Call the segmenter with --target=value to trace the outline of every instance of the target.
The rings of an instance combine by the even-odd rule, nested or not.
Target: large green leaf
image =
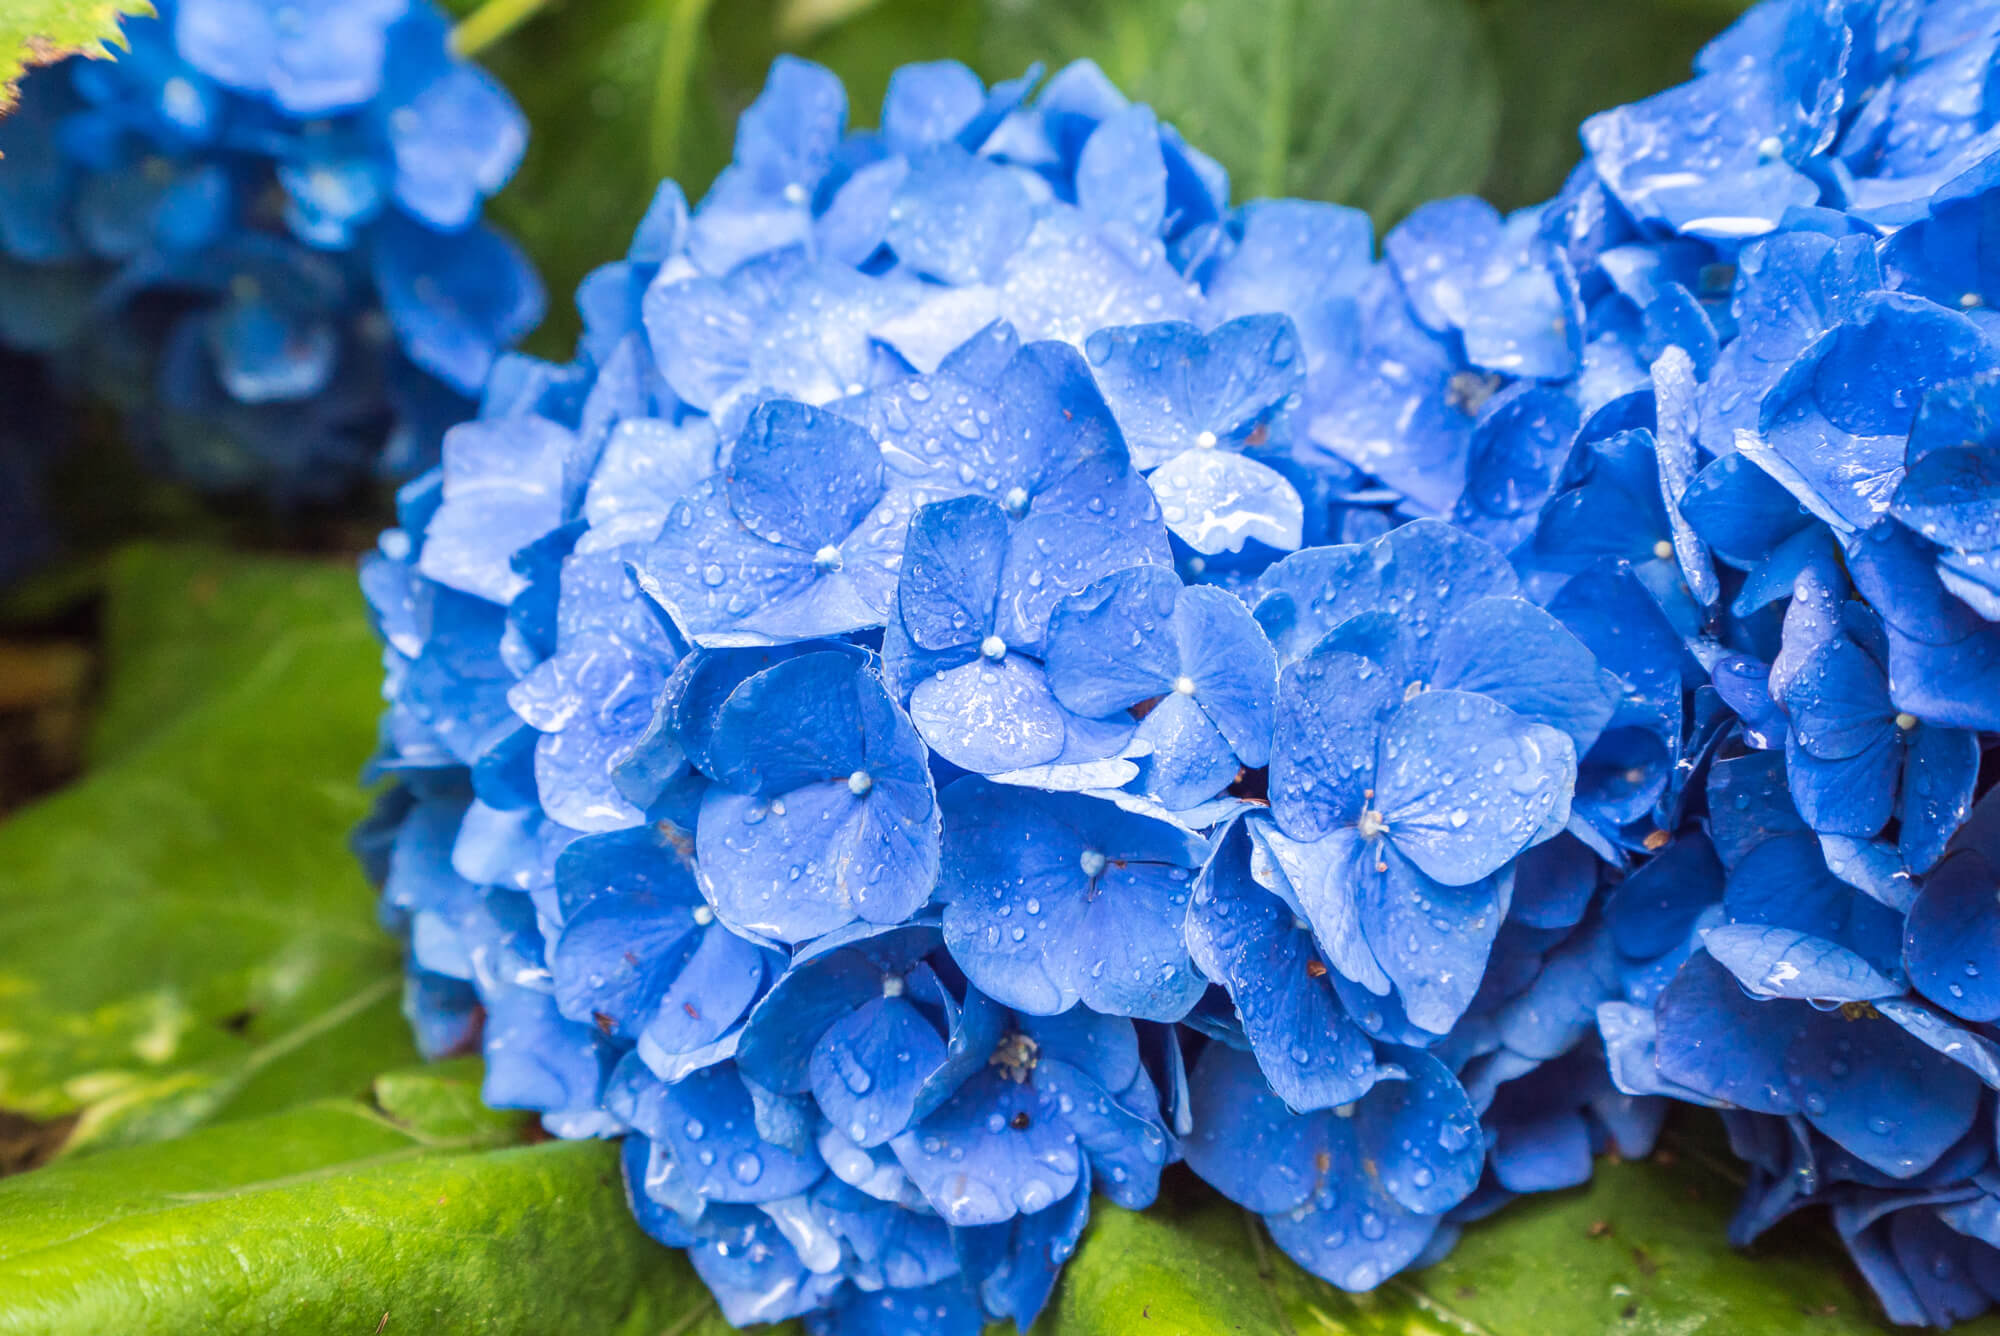
[[[1176,0],[992,0],[980,62],[990,78],[1017,74],[1035,59],[1054,65],[1081,56],[1091,56],[1131,97],[1151,103],[1196,145],[1229,167],[1236,198],[1291,195],[1356,204],[1386,222],[1428,198],[1475,190],[1488,169],[1499,119],[1499,85],[1480,20],[1470,0],[1241,0],[1205,5]]]
[[[120,21],[126,16],[151,14],[149,0],[7,0],[0,4],[0,114],[12,107],[16,83],[30,66],[45,64],[76,54],[106,56],[121,39]]]
[[[42,1336],[270,1332],[576,1332],[718,1336],[729,1330],[689,1266],[642,1235],[630,1219],[612,1146],[597,1141],[518,1145],[521,1120],[479,1111],[472,1072],[462,1069],[383,1076],[368,1102],[318,1101],[278,1114],[194,1132],[170,1143],[108,1151],[0,1182],[0,1333]]]
[[[1817,1216],[1781,1229],[1747,1252],[1730,1249],[1723,1234],[1740,1185],[1725,1162],[1710,1158],[1700,1137],[1669,1135],[1669,1152],[1642,1162],[1600,1161],[1588,1188],[1519,1200],[1495,1217],[1468,1227],[1453,1253],[1427,1270],[1398,1276],[1371,1294],[1348,1295],[1303,1272],[1274,1248],[1254,1218],[1210,1197],[1137,1215],[1098,1204],[1088,1240],[1066,1272],[1053,1325],[1055,1336],[1115,1336],[1142,1331],[1167,1336],[1374,1336],[1738,1336],[1743,1333],[1857,1336],[1890,1330]],[[1995,1336],[2000,1320],[1989,1319],[1957,1328],[1965,1336]]]
[[[346,849],[346,835],[367,807],[355,778],[372,742],[380,666],[348,564],[240,558],[143,548],[113,562],[107,589],[109,676],[98,750],[107,760],[83,781],[0,825],[0,1109],[45,1125],[42,1145],[81,1149],[169,1136],[209,1120],[281,1109],[308,1097],[361,1092],[376,1073],[413,1055],[398,1009],[398,947],[375,923],[372,893]]]

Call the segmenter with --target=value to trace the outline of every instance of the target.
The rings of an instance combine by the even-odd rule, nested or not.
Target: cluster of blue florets
[[[539,320],[543,300],[537,276],[513,244],[479,221],[483,200],[510,177],[525,147],[526,124],[508,95],[483,72],[451,53],[447,20],[426,0],[158,0],[156,18],[128,20],[117,60],[73,59],[29,76],[0,133],[0,345],[40,357],[59,378],[123,407],[138,445],[164,473],[207,491],[262,493],[281,506],[336,499],[371,476],[409,477],[435,464],[442,430],[469,414],[496,355]]]
[[[686,1251],[735,1323],[807,1314],[828,1331],[977,1331],[984,1318],[1034,1319],[1099,1194],[1142,1208],[1176,1160],[1264,1219],[1284,1252],[1355,1290],[1448,1250],[1462,1225],[1514,1196],[1587,1180],[1595,1150],[1645,1153],[1672,1098],[1724,1106],[1757,1173],[1743,1235],[1803,1203],[1828,1201],[1893,1317],[1941,1320],[1986,1306],[2000,1263],[1993,1088],[2000,1087],[2000,798],[1976,803],[2000,705],[2000,346],[1990,337],[2000,193],[2000,4],[1789,2],[1758,8],[1706,51],[1696,81],[1586,125],[1587,160],[1553,202],[1507,217],[1472,199],[1421,208],[1375,248],[1366,216],[1328,203],[1228,203],[1225,174],[1086,63],[990,89],[951,63],[900,70],[874,132],[850,132],[836,79],[785,59],[739,127],[735,161],[696,211],[664,185],[629,251],[579,291],[586,332],[569,366],[507,357],[362,574],[388,650],[381,772],[397,779],[361,841],[412,954],[409,1011],[427,1050],[484,1044],[489,1102],[538,1110],[558,1136],[622,1135],[632,1208],[651,1234]]]

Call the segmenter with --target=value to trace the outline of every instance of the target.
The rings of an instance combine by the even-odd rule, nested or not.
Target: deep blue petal
[[[1948,1010],[1970,1021],[2000,1020],[2000,937],[1991,908],[1996,878],[1989,862],[1977,851],[1967,850],[1951,855],[1933,869],[1909,910],[1902,955],[1914,987]]]

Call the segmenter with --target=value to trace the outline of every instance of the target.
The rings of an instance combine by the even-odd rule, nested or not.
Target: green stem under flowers
[[[548,0],[487,0],[455,26],[451,36],[452,45],[457,54],[470,58],[505,36],[530,18],[546,4]]]
[[[679,164],[691,72],[710,0],[668,0],[650,136],[650,153],[654,177],[672,177]]]

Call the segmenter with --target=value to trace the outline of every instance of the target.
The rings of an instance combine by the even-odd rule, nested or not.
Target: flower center
[[[1653,546],[1653,554],[1657,559],[1664,560],[1671,558],[1675,552],[1670,540],[1662,539],[1655,542]]]
[[[828,544],[817,551],[814,556],[814,567],[819,574],[828,574],[841,571],[844,561],[841,551],[836,545]]]
[[[1190,676],[1180,674],[1173,683],[1173,689],[1176,693],[1186,696],[1192,696],[1196,690],[1196,684]]]
[[[866,796],[872,789],[874,782],[871,775],[864,770],[858,770],[849,775],[847,782],[847,786],[851,794],[857,798]]]
[[[1030,498],[1025,488],[1017,485],[1009,489],[1002,497],[1000,502],[1003,509],[1011,518],[1021,519],[1028,510]]]
[[[996,662],[1004,658],[1007,652],[1006,643],[996,635],[988,635],[980,644],[980,654],[987,659]]]
[[[1918,725],[1919,721],[1913,714],[1906,712],[1899,712],[1894,718],[1895,726],[1900,730],[1907,732],[1914,730]]]
[[[1196,445],[1201,448],[1208,449],[1214,448],[1218,442],[1218,437],[1213,431],[1205,430],[1196,435]]]
[[[1079,864],[1086,877],[1094,880],[1104,872],[1108,862],[1106,854],[1094,849],[1085,849],[1080,856]]]
[[[905,981],[901,975],[885,974],[881,982],[881,993],[884,998],[894,998],[902,996],[905,991]]]
[[[697,925],[706,926],[714,922],[715,916],[713,909],[707,904],[695,906],[692,912],[692,916]]]
[[[1038,1047],[1033,1039],[1016,1032],[1003,1035],[989,1058],[989,1065],[1001,1068],[1004,1075],[1017,1083],[1026,1083],[1038,1060]]]
[[[1385,835],[1389,827],[1382,812],[1374,809],[1365,809],[1361,814],[1357,823],[1357,830],[1363,838],[1371,839]]]

